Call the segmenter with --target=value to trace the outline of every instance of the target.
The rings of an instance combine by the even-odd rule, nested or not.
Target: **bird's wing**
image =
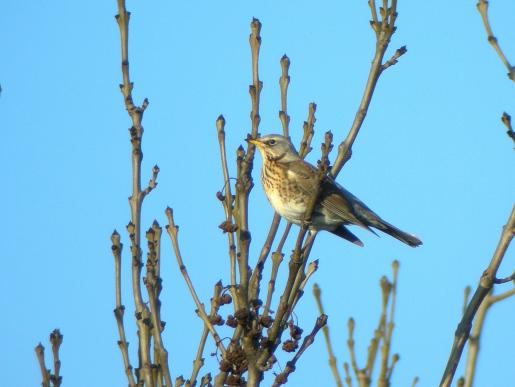
[[[321,183],[320,200],[322,206],[335,215],[341,218],[344,222],[358,225],[370,230],[367,224],[363,221],[359,215],[362,212],[356,213],[362,208],[369,210],[362,202],[349,192],[345,190],[330,178],[326,177]]]
[[[321,206],[334,215],[340,218],[343,222],[358,225],[363,227],[369,229],[367,225],[356,216],[356,206],[366,210],[370,210],[364,204],[329,177],[325,177],[321,183],[319,194],[319,199]],[[314,195],[316,191],[316,184],[315,186],[317,172],[316,168],[310,164],[304,161],[296,161],[294,162],[285,163],[284,167],[289,176],[297,182],[299,189],[310,195]]]

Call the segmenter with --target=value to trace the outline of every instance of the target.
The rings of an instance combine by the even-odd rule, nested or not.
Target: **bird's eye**
[[[272,139],[268,141],[268,145],[271,145],[272,146],[276,144],[276,140]]]

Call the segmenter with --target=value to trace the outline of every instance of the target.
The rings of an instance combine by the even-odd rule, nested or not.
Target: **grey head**
[[[288,162],[299,159],[299,155],[290,140],[284,136],[276,134],[271,134],[254,139],[250,139],[247,141],[257,146],[264,160]]]

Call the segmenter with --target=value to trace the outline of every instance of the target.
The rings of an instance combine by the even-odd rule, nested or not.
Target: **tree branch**
[[[488,41],[496,52],[508,72],[508,78],[515,82],[515,67],[511,66],[511,65],[507,58],[499,46],[497,38],[495,37],[491,28],[488,16],[488,8],[489,2],[485,0],[479,0],[476,6],[482,18],[485,29],[487,36]]]
[[[216,345],[222,354],[222,356],[225,356],[226,352],[220,337],[217,332],[206,313],[204,306],[200,301],[183,261],[178,242],[178,232],[179,228],[174,221],[172,209],[168,207],[165,212],[169,222],[169,224],[165,227],[170,237],[180,271],[183,276],[197,308],[196,312],[208,328],[214,340]]]
[[[448,361],[439,386],[446,387],[450,386],[461,357],[466,341],[468,340],[474,318],[481,304],[493,287],[498,269],[504,257],[505,253],[513,238],[515,233],[515,205],[507,222],[503,229],[500,239],[489,265],[483,273],[475,292],[464,313],[455,333],[455,337]]]
[[[337,387],[343,387],[342,379],[338,370],[337,364],[337,360],[334,354],[330,337],[328,325],[325,325],[322,329],[324,336],[328,353],[329,359],[329,365],[336,383]],[[325,314],[321,299],[321,290],[319,286],[315,283],[313,287],[313,292],[318,308],[320,314]]]
[[[378,79],[384,70],[396,62],[398,57],[406,52],[406,47],[404,46],[397,50],[390,60],[383,64],[383,59],[389,44],[390,40],[396,29],[395,22],[397,14],[396,10],[397,0],[391,0],[391,4],[388,8],[388,1],[384,1],[383,7],[380,8],[381,22],[378,19],[375,2],[374,0],[369,0],[369,4],[372,18],[370,24],[376,35],[376,50],[372,62],[368,78],[360,104],[348,134],[344,141],[339,144],[337,157],[331,169],[331,175],[335,178],[352,155],[352,147],[360,130],[367,113]]]

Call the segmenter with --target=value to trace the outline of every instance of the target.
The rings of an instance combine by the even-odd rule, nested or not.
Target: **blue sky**
[[[320,267],[314,278],[321,286],[338,361],[348,361],[346,323],[350,315],[357,321],[356,340],[361,363],[380,311],[379,280],[395,258],[401,263],[393,348],[402,356],[393,378],[394,385],[410,385],[413,376],[420,376],[420,386],[435,386],[441,377],[461,310],[464,286],[475,284],[490,258],[514,201],[513,148],[499,119],[504,110],[515,115],[515,89],[487,41],[474,1],[434,3],[399,1],[397,29],[389,53],[406,44],[409,52],[382,75],[351,159],[337,180],[390,222],[423,238],[424,246],[413,250],[386,236],[379,238],[356,229],[366,248],[360,249],[327,233],[319,236],[311,257],[320,259]],[[1,59],[0,64],[1,177],[4,182],[1,222],[3,278],[0,282],[1,334],[0,362],[6,371],[2,378],[4,386],[30,386],[41,382],[32,348],[58,326],[65,335],[61,353],[65,386],[125,385],[114,317],[113,267],[109,237],[116,227],[128,247],[125,225],[129,222],[130,166],[129,122],[118,87],[121,78],[116,1],[54,2],[4,0],[0,6]],[[285,52],[291,59],[289,101],[292,140],[299,141],[309,102],[317,102],[315,150],[328,129],[339,142],[347,133],[360,100],[375,45],[367,2],[359,1],[295,2],[174,2],[160,1],[141,3],[130,1],[130,59],[135,101],[148,97],[151,103],[144,116],[144,183],[154,163],[161,167],[158,188],[146,199],[142,218],[147,228],[154,218],[165,225],[164,207],[174,207],[185,261],[202,300],[208,302],[217,279],[229,282],[226,240],[217,227],[224,213],[214,194],[222,187],[215,122],[220,113],[226,117],[227,144],[231,157],[250,129],[248,87],[250,80],[249,20],[256,16],[263,24],[260,68],[263,84],[260,133],[279,132],[279,59]],[[163,318],[167,323],[164,339],[169,350],[172,375],[189,375],[202,325],[177,268],[168,239],[163,238]],[[501,387],[514,378],[515,302],[514,298],[494,306],[486,322],[477,375],[477,386]],[[293,386],[328,386],[333,384],[321,335],[300,361],[289,383]],[[512,27],[515,2],[491,1],[493,28],[508,56],[515,61],[515,33]],[[273,214],[257,183],[250,208],[254,260]],[[304,330],[310,330],[318,313],[309,290],[295,313]],[[130,290],[126,287],[127,327],[135,350]],[[513,247],[508,253],[499,273],[502,277],[513,273]],[[211,342],[206,350],[207,368],[214,372],[215,360],[208,355],[215,348]],[[316,163],[317,151],[307,158]],[[290,357],[281,356],[282,367]]]

